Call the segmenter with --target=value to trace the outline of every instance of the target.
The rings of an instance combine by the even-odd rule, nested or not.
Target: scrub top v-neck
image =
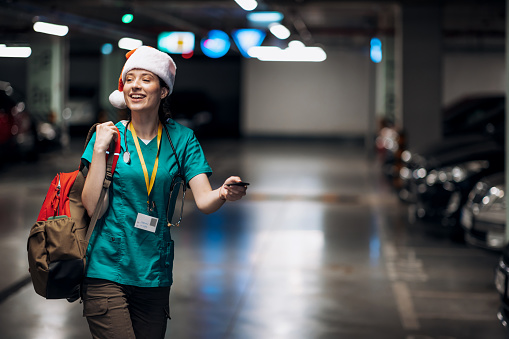
[[[109,207],[103,217],[99,220],[91,238],[87,252],[87,277],[104,279],[127,285],[146,287],[157,287],[168,286],[172,284],[173,253],[174,249],[169,227],[166,226],[166,206],[168,202],[171,181],[178,169],[169,140],[164,134],[161,140],[158,169],[150,198],[156,203],[153,211],[147,213],[147,189],[141,164],[130,130],[125,131],[125,121],[116,124],[120,132],[122,149],[109,192]],[[201,147],[192,130],[171,120],[166,126],[173,142],[187,182],[195,176],[204,173],[210,176],[212,172],[206,160]],[[148,172],[152,173],[157,153],[157,141],[155,137],[147,144],[139,141]],[[134,227],[139,213],[159,219],[154,233]],[[95,137],[95,133],[82,156],[87,165],[91,162]],[[127,146],[130,156],[130,163],[123,162],[123,154],[126,150],[124,135],[127,139]],[[174,206],[170,206],[170,211],[174,211]]]

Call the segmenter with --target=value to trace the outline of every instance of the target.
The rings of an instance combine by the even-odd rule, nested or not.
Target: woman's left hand
[[[230,184],[238,183],[243,181],[237,176],[233,176],[228,178],[220,188],[219,195],[221,200],[230,201],[234,201],[239,200],[246,195],[247,186],[227,186]]]

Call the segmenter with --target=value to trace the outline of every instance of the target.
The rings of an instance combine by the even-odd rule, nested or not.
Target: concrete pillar
[[[507,155],[509,148],[509,136],[507,132],[509,129],[509,120],[508,116],[509,108],[509,100],[506,99],[509,97],[509,52],[509,35],[506,34],[506,50],[505,55],[506,65],[505,69],[506,91],[505,116],[505,136],[506,140],[505,157],[505,193],[506,205],[509,206],[509,196],[507,188],[509,187],[509,156]],[[509,243],[509,215],[507,207],[506,208],[506,243]],[[509,0],[506,0],[506,18],[508,18],[509,12]],[[506,19],[506,31],[509,32],[509,20]]]
[[[396,64],[399,69],[400,111],[403,128],[406,134],[407,146],[412,149],[440,140],[442,136],[442,120],[441,105],[442,83],[442,55],[441,6],[435,1],[409,1],[402,4],[397,26],[398,52]]]
[[[32,53],[28,59],[27,70],[27,103],[31,112],[39,121],[52,123],[60,128],[62,132],[60,141],[64,147],[68,145],[69,139],[65,122],[62,116],[68,93],[69,60],[68,45],[66,38],[59,37],[41,34],[37,34],[31,43]]]
[[[376,65],[376,114],[377,122],[384,120],[397,124],[395,116],[395,85],[394,62],[394,57],[395,53],[394,46],[394,36],[392,32],[394,25],[394,8],[387,12],[384,12],[379,15],[379,25],[378,25],[382,32],[379,37],[382,43],[382,61]]]

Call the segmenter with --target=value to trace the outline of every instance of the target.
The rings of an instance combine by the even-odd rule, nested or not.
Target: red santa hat
[[[175,79],[176,70],[176,66],[172,58],[167,54],[149,46],[142,46],[138,48],[130,51],[126,55],[127,60],[123,68],[119,80],[118,89],[109,95],[109,102],[116,108],[123,109],[127,107],[123,93],[124,81],[128,72],[133,69],[142,69],[150,71],[158,76],[168,85],[169,91],[168,95],[172,93]]]

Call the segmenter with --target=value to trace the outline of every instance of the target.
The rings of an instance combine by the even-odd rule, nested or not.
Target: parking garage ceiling
[[[163,31],[193,31],[199,38],[206,35],[207,31],[216,28],[230,33],[233,29],[250,27],[246,17],[246,11],[240,8],[234,0],[154,0],[144,1],[100,0],[78,1],[65,0],[33,1],[0,0],[0,27],[1,43],[22,45],[28,43],[33,35],[33,23],[36,19],[68,25],[70,29],[69,38],[85,50],[106,42],[113,42],[125,36],[142,39],[146,44],[154,44],[158,34]],[[397,5],[405,1],[366,1],[260,0],[256,11],[279,11],[284,14],[283,22],[290,30],[292,34],[291,39],[301,40],[307,45],[319,45],[326,48],[338,48],[358,45],[377,35],[394,35]],[[436,2],[443,4],[443,30],[445,38],[463,41],[464,45],[478,44],[480,39],[489,44],[503,48],[505,31],[505,0],[445,0]],[[134,13],[134,20],[129,25],[121,23],[121,17],[127,13]],[[420,1],[406,1],[410,3],[415,3]],[[429,4],[430,0],[421,2]]]

